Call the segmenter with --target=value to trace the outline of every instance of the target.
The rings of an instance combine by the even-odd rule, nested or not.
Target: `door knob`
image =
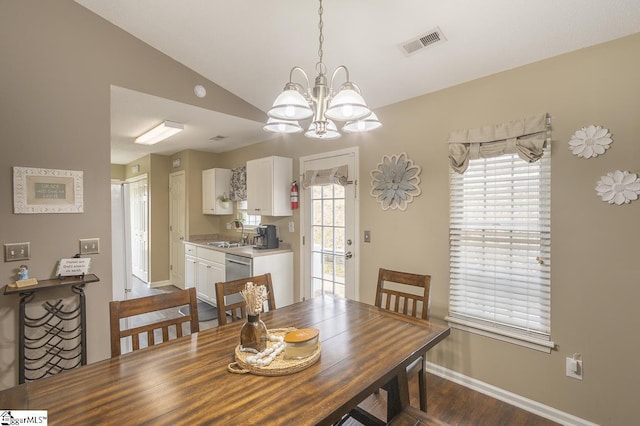
[[[345,253],[345,258],[347,259],[351,259],[353,256],[352,252],[348,251],[350,252]]]

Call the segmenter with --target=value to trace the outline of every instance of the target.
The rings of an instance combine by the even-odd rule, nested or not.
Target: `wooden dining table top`
[[[229,373],[226,366],[233,361],[242,322],[216,327],[158,345],[91,364],[50,377],[0,391],[0,409],[47,410],[49,425],[146,424],[234,424],[291,425],[332,424],[381,386],[388,382],[429,349],[450,334],[446,324],[411,319],[364,303],[331,296],[321,296],[261,314],[261,318],[269,329],[291,327],[320,329],[321,357],[316,363],[299,372],[281,376],[267,376]]]

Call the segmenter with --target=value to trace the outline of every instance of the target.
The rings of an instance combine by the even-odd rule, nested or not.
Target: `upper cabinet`
[[[292,211],[290,201],[289,192],[292,180],[292,159],[283,157],[273,156],[254,160],[247,161],[247,212],[250,214],[268,216],[292,216]]]
[[[203,214],[227,215],[233,213],[233,208],[232,204],[229,200],[231,173],[229,169],[214,168],[202,171],[202,198]]]

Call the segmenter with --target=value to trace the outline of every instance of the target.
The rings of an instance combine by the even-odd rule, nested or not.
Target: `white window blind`
[[[507,340],[520,339],[551,348],[550,334],[550,147],[548,142],[543,157],[534,163],[527,163],[514,154],[470,160],[468,169],[463,175],[450,171],[450,303],[448,321],[493,334],[506,336]]]

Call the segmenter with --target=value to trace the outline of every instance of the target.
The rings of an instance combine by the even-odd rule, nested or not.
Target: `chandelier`
[[[309,77],[301,67],[296,66],[291,69],[288,82],[267,113],[269,118],[263,130],[285,133],[295,133],[304,131],[298,121],[313,118],[305,134],[308,138],[335,139],[341,136],[334,121],[344,122],[342,130],[346,132],[360,132],[372,130],[382,126],[376,115],[369,109],[361,95],[359,87],[353,82],[349,80],[349,72],[346,66],[340,65],[334,71],[329,81],[326,75],[326,67],[323,61],[323,11],[322,0],[319,0],[319,60],[316,64],[316,72],[315,85],[311,87]],[[334,92],[333,85],[336,76],[341,69],[346,74],[346,81]],[[306,81],[306,88],[292,80],[295,71],[299,71]]]

